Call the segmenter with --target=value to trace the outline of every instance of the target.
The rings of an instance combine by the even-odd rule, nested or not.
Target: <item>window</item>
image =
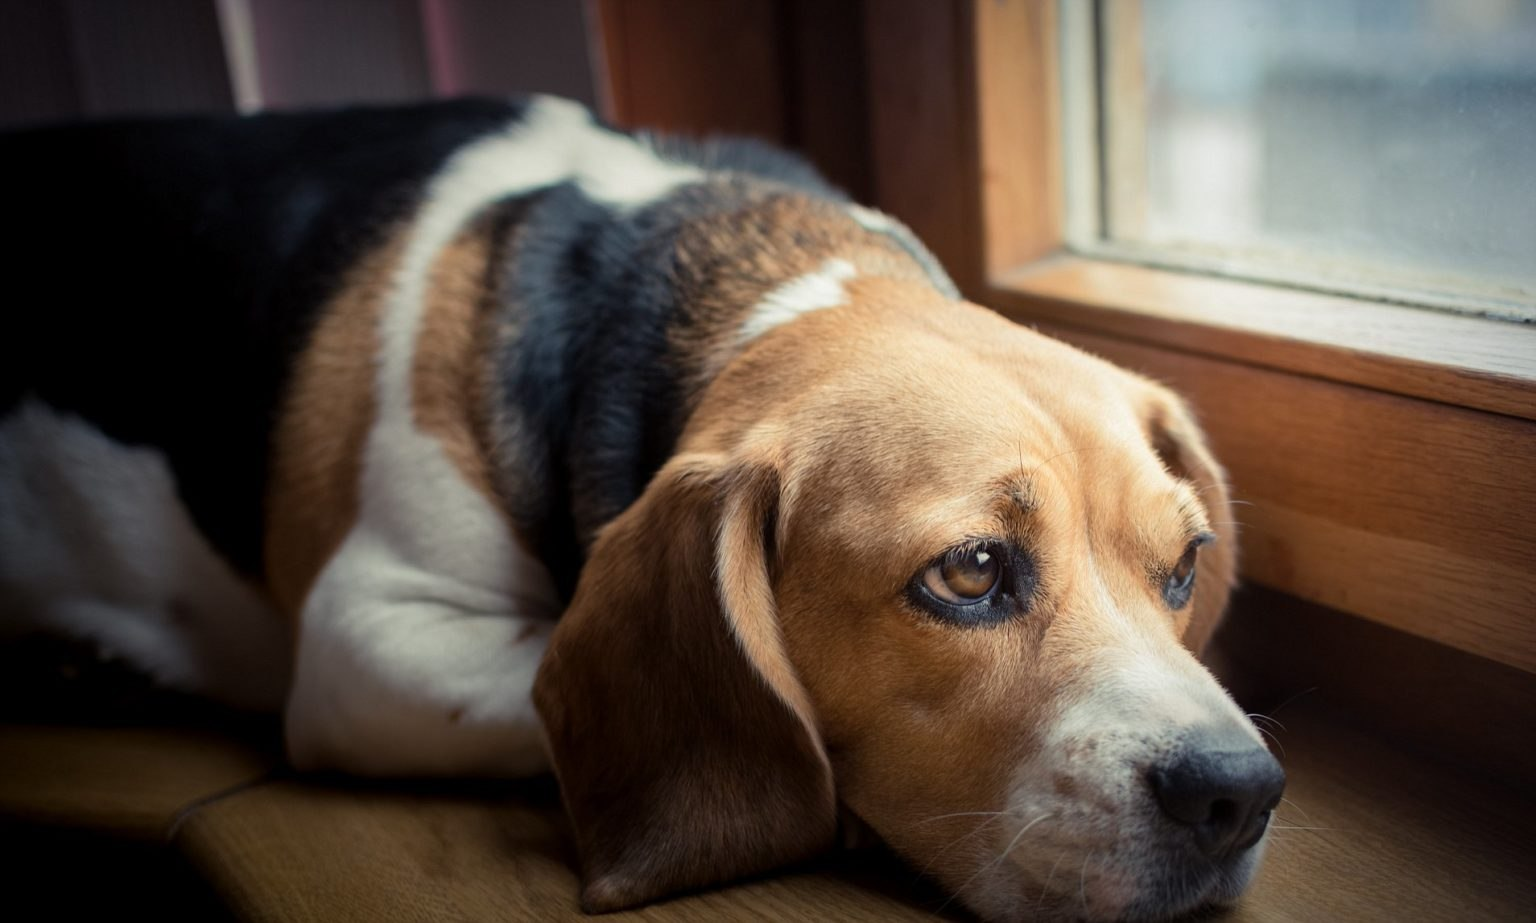
[[[1388,300],[1456,308],[1490,316],[1536,319],[1536,0],[1109,0],[1098,5],[1064,3],[1064,24],[1092,64],[1075,64],[1086,81],[1067,76],[1068,168],[1098,173],[1071,177],[1075,244],[1081,251],[1128,260]]]
[[[977,302],[1176,387],[1192,403],[1239,495],[1246,579],[1529,672],[1535,671],[1536,521],[1520,516],[1536,495],[1536,407],[1536,323],[1509,323],[1532,312],[1536,154],[1531,93],[1533,0],[973,0],[956,4],[893,0],[867,6],[875,201],[913,226]]]

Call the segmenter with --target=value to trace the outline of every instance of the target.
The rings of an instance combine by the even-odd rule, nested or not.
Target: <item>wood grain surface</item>
[[[506,921],[579,919],[572,858],[553,784],[421,786],[327,785],[316,781],[271,780],[209,798],[211,788],[248,775],[261,758],[237,747],[211,760],[207,737],[162,730],[147,735],[119,730],[12,728],[0,735],[0,827],[22,815],[118,838],[179,817],[169,847],[189,859],[237,918],[251,920],[451,920]],[[1391,746],[1316,705],[1297,703],[1278,712],[1275,733],[1290,780],[1269,856],[1253,890],[1237,907],[1206,917],[1235,923],[1334,920],[1529,920],[1536,903],[1534,809],[1528,789],[1508,788],[1450,762]],[[838,854],[806,867],[612,916],[617,921],[917,920],[933,917],[946,897],[878,849]],[[70,879],[88,885],[93,869],[71,866]],[[965,919],[951,904],[940,918]]]
[[[277,764],[274,755],[209,733],[165,728],[104,728],[16,725],[0,725],[0,821],[90,830],[112,836],[144,840],[159,840],[175,822],[183,809],[264,777]]]
[[[1536,426],[1525,420],[1379,392],[1131,342],[1044,322],[1037,328],[1170,385],[1191,400],[1235,488],[1245,578],[1533,673],[1536,669],[1536,509],[1536,467],[1524,461],[1536,457]]]

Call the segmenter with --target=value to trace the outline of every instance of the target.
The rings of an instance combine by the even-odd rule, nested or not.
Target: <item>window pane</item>
[[[1214,263],[1225,271],[1282,277],[1334,287],[1381,286],[1415,292],[1470,296],[1517,313],[1536,296],[1536,0],[1114,0],[1104,5],[1101,42],[1104,57],[1106,235],[1112,242],[1179,260]]]

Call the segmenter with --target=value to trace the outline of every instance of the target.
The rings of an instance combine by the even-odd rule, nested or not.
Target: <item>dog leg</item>
[[[531,703],[530,688],[553,626],[552,613],[538,600],[521,601],[413,566],[364,532],[353,533],[320,577],[305,604],[300,623],[294,684],[286,707],[285,728],[290,759],[299,769],[334,769],[368,776],[527,776],[548,769],[539,722]]]

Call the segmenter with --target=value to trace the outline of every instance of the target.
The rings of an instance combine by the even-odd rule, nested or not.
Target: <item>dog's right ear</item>
[[[590,913],[615,910],[799,861],[832,846],[837,825],[831,771],[806,694],[783,648],[771,586],[772,542],[780,495],[778,474],[770,462],[731,462],[715,454],[674,457],[633,505],[601,532],[538,673],[534,694],[583,865],[582,907]]]
[[[1204,435],[1183,400],[1161,386],[1149,388],[1143,413],[1149,442],[1170,473],[1191,483],[1207,510],[1218,541],[1200,551],[1191,617],[1184,634],[1184,642],[1198,657],[1203,654],[1223,615],[1238,576],[1236,524],[1225,473],[1212,454]]]

